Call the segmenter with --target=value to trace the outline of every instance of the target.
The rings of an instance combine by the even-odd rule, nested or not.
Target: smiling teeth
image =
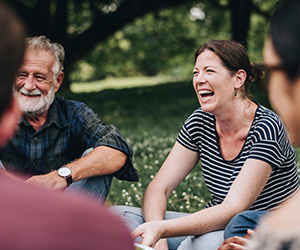
[[[197,94],[201,95],[210,94],[213,92],[206,90],[201,90],[197,92],[199,93]]]

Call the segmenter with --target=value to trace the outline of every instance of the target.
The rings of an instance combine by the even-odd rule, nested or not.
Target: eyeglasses
[[[288,71],[294,70],[298,71],[299,69],[299,62],[294,62],[292,63],[286,63],[282,64],[274,65],[263,64],[268,71],[277,71],[281,70]]]
[[[289,66],[280,64],[276,65],[273,65],[263,64],[265,68],[268,72],[271,72],[283,70],[287,68]]]
[[[290,80],[294,80],[295,78],[295,77],[299,76],[300,71],[299,64],[299,63],[295,62],[297,63],[289,63],[274,65],[263,64],[266,70],[267,71],[265,72],[270,74],[277,71],[282,71],[287,75]]]

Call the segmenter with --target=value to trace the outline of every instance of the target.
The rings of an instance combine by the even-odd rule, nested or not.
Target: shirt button
[[[35,166],[36,164],[35,160],[34,162],[33,160],[32,165]]]
[[[36,141],[39,139],[36,137],[32,138]]]

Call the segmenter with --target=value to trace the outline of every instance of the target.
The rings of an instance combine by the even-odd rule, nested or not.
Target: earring
[[[237,89],[235,89],[235,94],[233,95],[237,96]]]

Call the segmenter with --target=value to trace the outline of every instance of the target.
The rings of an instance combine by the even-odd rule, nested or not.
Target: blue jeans
[[[102,176],[97,176],[91,177],[77,181],[73,183],[68,187],[66,188],[65,192],[75,192],[79,194],[82,192],[82,194],[87,193],[91,195],[91,198],[98,202],[102,203],[105,202],[107,196],[112,182],[113,176],[114,175],[100,175]],[[86,155],[91,152],[94,148],[88,148],[82,155],[82,157]]]
[[[6,170],[5,169],[5,168],[1,160],[0,161],[0,169]]]
[[[105,200],[108,194],[111,184],[113,176],[114,175],[101,175],[103,176],[98,176],[92,177],[77,181],[73,183],[67,188],[66,188],[65,192],[76,192],[77,194],[81,194],[81,192],[83,196],[86,196],[86,194],[90,194],[91,198],[97,202],[99,202],[103,203]],[[94,149],[92,148],[88,148],[82,155],[82,157],[89,153]],[[0,169],[4,169],[5,171],[5,168],[0,159]]]
[[[221,231],[216,231],[205,234],[200,236],[196,236],[180,237],[167,238],[168,246],[169,250],[191,250],[195,249],[208,250],[217,250],[221,245],[223,241],[223,230],[219,230]],[[110,208],[112,212],[119,216],[126,224],[130,231],[132,231],[140,225],[146,222],[145,221],[141,214],[141,208],[125,206],[114,206]],[[186,213],[182,213],[178,212],[166,211],[164,219],[166,220],[173,219],[189,215]],[[139,238],[135,241],[139,242],[142,238]]]
[[[66,188],[65,192],[71,193],[82,194],[84,197],[87,194],[91,196],[90,198],[91,198],[97,202],[104,203],[108,194],[111,184],[113,176],[111,175],[101,175],[103,176],[99,176],[91,177],[77,181],[73,183],[68,187]]]
[[[238,236],[242,237],[246,235],[247,233],[247,229],[251,229],[254,230],[257,226],[258,223],[260,219],[268,213],[268,211],[258,211],[249,210],[241,212],[234,217],[232,219],[226,227],[224,231],[224,239],[226,239],[234,236]]]

